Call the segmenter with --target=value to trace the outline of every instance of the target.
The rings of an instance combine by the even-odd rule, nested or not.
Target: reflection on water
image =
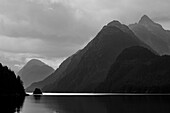
[[[40,102],[41,96],[42,95],[33,95],[35,102],[38,102],[36,103]]]
[[[47,97],[49,96],[45,97],[44,102],[47,103],[46,106],[47,108],[52,109],[58,113],[58,112],[63,113],[164,113],[169,111],[170,113],[170,97],[168,96],[96,96],[79,96],[73,97],[75,96],[65,97],[55,97],[55,99],[54,100],[51,96]]]
[[[111,96],[49,96],[45,95],[47,96],[42,95],[44,96],[29,96],[25,98],[25,101],[20,99],[16,101],[16,99],[11,100],[7,99],[2,108],[5,109],[4,105],[5,107],[6,105],[6,111],[10,111],[12,113],[16,112],[21,113],[72,113],[166,113],[170,112],[170,96],[119,96],[115,96],[117,95]],[[21,108],[22,104],[24,106]],[[21,103],[25,102],[24,103],[24,104]]]
[[[23,109],[22,108],[24,101],[25,97],[10,96],[1,96],[0,103],[1,101],[0,105],[0,109],[1,107],[0,112],[5,113],[16,113],[14,112],[19,113],[21,112],[19,111]]]

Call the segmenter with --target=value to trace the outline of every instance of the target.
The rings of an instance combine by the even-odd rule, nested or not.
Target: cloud
[[[14,54],[8,57],[8,61],[2,58],[6,63],[18,67],[22,66],[25,60],[32,58],[28,55],[37,55],[36,58],[42,58],[47,62],[55,67],[53,63],[59,64],[57,60],[60,59],[60,61],[64,58],[68,57],[88,43],[91,38],[97,34],[102,27],[104,25],[111,21],[116,19],[123,23],[128,24],[132,23],[137,22],[142,15],[146,14],[150,17],[155,21],[161,23],[165,28],[170,29],[170,25],[169,21],[170,15],[169,13],[170,7],[169,8],[170,1],[168,0],[107,0],[46,0],[0,0],[0,50],[9,54]],[[22,60],[22,64],[20,61],[12,61],[12,56],[16,56],[14,60],[16,60],[22,56],[21,54],[26,54]],[[13,63],[10,64],[9,61]]]
[[[22,53],[8,52],[0,50],[0,63],[2,63],[2,64],[7,66],[16,72],[18,72],[20,70],[21,66],[25,65],[26,61],[26,58],[33,57],[39,57],[39,55],[35,54],[26,53]]]
[[[30,1],[22,0],[14,0],[18,2],[18,4],[11,3],[9,0],[5,0],[6,2],[6,8],[3,3],[3,8],[7,10],[1,10],[1,14],[5,18],[1,18],[1,26],[3,26],[2,31],[4,31],[4,34],[17,37],[26,37],[39,38],[43,38],[48,40],[57,39],[63,39],[62,41],[67,37],[78,40],[83,40],[86,35],[87,37],[94,31],[93,26],[95,26],[90,23],[95,21],[93,19],[89,20],[87,13],[84,12],[72,7],[68,4],[66,5],[62,3],[64,2],[59,2],[55,3],[55,2],[50,3],[46,2],[43,0],[39,0],[39,3],[35,0]],[[11,7],[8,9],[7,5]],[[13,11],[15,8],[16,12]]]
[[[6,51],[19,52],[34,52],[39,50],[41,45],[45,44],[40,40],[38,39],[21,38],[16,38],[4,36],[1,35],[0,38],[0,50]]]
[[[26,63],[32,59],[38,59],[50,66],[54,68],[55,69],[57,69],[61,62],[65,59],[66,59],[65,57],[55,58],[51,58],[43,56],[37,54],[23,53],[14,53],[2,51],[0,51],[0,60],[3,65],[7,65],[8,66],[13,70],[16,72],[18,72]]]
[[[60,57],[64,55],[69,55],[77,51],[79,46],[80,46],[86,42],[93,35],[97,32],[97,30],[94,26],[98,24],[96,23],[95,25],[95,19],[91,17],[89,21],[89,16],[86,12],[82,11],[75,7],[74,7],[67,1],[64,2],[60,0],[56,1],[57,0],[51,0],[51,2],[48,1],[50,0],[13,0],[15,1],[7,0],[0,0],[0,33],[2,36],[6,36],[7,38],[12,40],[16,42],[21,39],[28,40],[32,38],[32,41],[35,40],[39,41],[38,44],[29,44],[33,46],[35,46],[36,45],[40,52],[46,55],[47,56],[53,56]],[[12,50],[17,49],[16,52],[19,48],[8,47],[8,49],[11,48]],[[6,46],[0,48],[1,50],[1,48],[5,49],[7,47]],[[18,39],[13,39],[15,38],[20,38]]]

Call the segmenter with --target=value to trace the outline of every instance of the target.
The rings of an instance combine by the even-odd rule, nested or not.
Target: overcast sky
[[[28,61],[33,58],[37,58],[43,61],[56,69],[60,63],[66,58],[74,53],[78,50],[86,45],[99,31],[104,25],[113,20],[118,20],[123,23],[127,25],[133,23],[138,22],[141,16],[145,14],[155,21],[162,24],[165,29],[170,29],[170,0],[0,0],[0,62],[8,66],[14,70],[18,70],[20,68]]]

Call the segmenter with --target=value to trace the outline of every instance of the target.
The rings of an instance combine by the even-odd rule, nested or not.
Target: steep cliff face
[[[160,24],[156,23],[147,16],[145,14],[140,20],[138,23],[129,25],[129,27],[135,34],[138,38],[147,44],[160,54],[170,54],[170,47],[169,49],[170,41],[170,32],[167,30],[163,29],[163,28]]]

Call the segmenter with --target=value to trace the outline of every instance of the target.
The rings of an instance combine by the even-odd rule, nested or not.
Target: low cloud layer
[[[170,2],[169,0],[108,0],[45,0],[0,0],[0,62],[11,67],[12,69],[16,70],[27,62],[31,58],[37,58],[46,62],[50,65],[56,68],[60,64],[62,60],[74,53],[78,50],[84,45],[86,45],[88,41],[98,33],[98,32],[104,25],[113,20],[119,20],[123,23],[128,24],[132,23],[137,22],[142,15],[146,14],[153,19],[153,20],[162,24],[165,29],[170,29],[170,16],[169,12],[170,8],[169,6]],[[22,57],[21,61],[17,61]],[[15,59],[11,60],[13,56]]]

